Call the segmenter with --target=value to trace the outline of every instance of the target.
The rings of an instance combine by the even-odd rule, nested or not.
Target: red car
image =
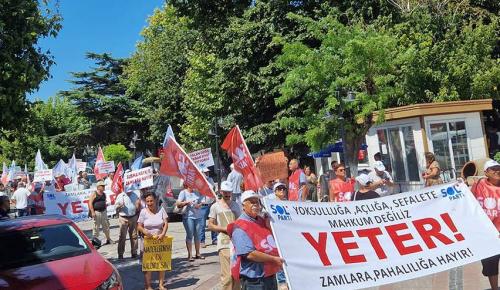
[[[0,221],[0,289],[46,290],[67,289],[76,289],[83,290],[87,289],[98,290],[104,289],[123,290],[121,277],[113,265],[100,255],[86,236],[71,220],[59,215],[37,215],[4,221]]]

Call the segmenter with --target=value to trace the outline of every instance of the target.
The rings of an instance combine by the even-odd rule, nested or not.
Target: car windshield
[[[18,231],[7,232],[0,234],[0,256],[1,257],[0,269],[8,269],[37,264],[90,253],[90,249],[74,227],[68,224],[60,224]]]

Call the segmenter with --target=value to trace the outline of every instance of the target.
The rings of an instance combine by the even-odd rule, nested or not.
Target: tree
[[[136,95],[132,94],[126,95],[126,88],[120,79],[128,60],[122,59],[116,59],[106,53],[102,54],[87,53],[87,58],[95,61],[97,67],[88,72],[77,72],[73,73],[74,80],[70,81],[77,87],[69,91],[64,91],[60,93],[70,100],[85,117],[91,122],[92,128],[84,142],[88,144],[96,143],[107,144],[121,142],[128,142],[134,130],[139,131],[140,128],[142,133],[147,136],[147,132],[144,119],[139,113],[141,109],[141,105]]]
[[[123,145],[119,143],[117,144],[111,144],[103,148],[103,152],[104,154],[105,160],[111,161],[115,161],[115,163],[121,162],[124,163],[128,161],[132,158],[132,153],[129,152],[124,145]]]
[[[127,95],[140,95],[141,108],[139,115],[146,120],[150,131],[147,137],[151,142],[158,144],[162,141],[168,124],[172,125],[174,132],[178,131],[183,121],[181,105],[182,101],[181,92],[182,85],[189,65],[188,53],[195,43],[198,36],[196,32],[188,28],[190,22],[189,18],[177,16],[174,8],[170,5],[166,5],[163,10],[156,10],[149,20],[149,26],[144,29],[141,34],[144,40],[138,44],[137,50],[131,58],[126,70],[125,76],[123,81],[127,88]]]
[[[34,164],[34,159],[37,149],[40,149],[45,161],[53,166],[60,158],[69,158],[73,152],[83,150],[83,141],[90,132],[91,127],[89,122],[77,109],[70,101],[62,97],[53,97],[44,102],[38,101],[31,104],[27,113],[29,116],[25,122],[18,122],[16,129],[6,130],[2,131],[2,138],[0,138],[0,159],[15,160],[19,163],[27,163],[31,168]]]
[[[55,62],[48,51],[43,51],[37,46],[39,38],[56,36],[61,27],[60,22],[61,18],[59,14],[54,12],[47,7],[47,1],[25,0],[2,0],[0,6],[0,128],[12,128],[16,127],[20,119],[26,116],[26,94],[37,89],[42,81],[48,79],[50,66]]]
[[[342,138],[346,161],[355,173],[357,169],[357,153],[369,128],[373,125],[372,115],[373,111],[386,108],[390,99],[402,94],[396,82],[397,66],[405,54],[397,45],[397,38],[373,25],[365,24],[361,21],[351,25],[345,25],[339,22],[337,12],[333,9],[328,15],[318,20],[291,14],[292,18],[304,24],[311,35],[321,43],[318,47],[311,47],[301,42],[286,43],[282,54],[278,60],[279,66],[288,71],[280,90],[282,95],[275,100],[282,109],[279,120],[281,128],[288,132],[287,141],[288,145],[304,142],[313,150],[317,150]],[[349,92],[356,92],[355,100],[351,102],[343,102]],[[342,137],[342,128],[345,133]]]

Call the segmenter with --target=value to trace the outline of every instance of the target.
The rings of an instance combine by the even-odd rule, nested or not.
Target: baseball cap
[[[286,185],[284,183],[278,182],[276,183],[275,183],[273,187],[273,191],[277,191],[275,190],[280,186],[284,186],[286,189]]]
[[[98,183],[97,181],[96,187],[103,186],[105,187],[105,182],[103,181],[99,181]]]
[[[233,190],[233,186],[231,182],[229,181],[224,181],[221,183],[221,187],[220,189],[221,191],[232,192]]]
[[[358,183],[363,186],[367,186],[368,183],[373,182],[369,175],[365,174],[361,174],[355,178]]]
[[[260,198],[260,196],[253,191],[251,190],[246,190],[248,191],[244,191],[241,196],[241,202],[243,202],[247,200],[247,199],[254,198]]]
[[[487,160],[489,161],[485,162],[484,167],[484,171],[488,170],[490,168],[498,166],[500,167],[500,165],[497,161],[493,160]]]
[[[207,167],[203,167],[202,170],[202,172],[206,173],[204,172],[210,172],[210,171]]]
[[[379,171],[385,171],[386,168],[385,167],[382,161],[375,161],[374,166],[374,168],[378,170]]]

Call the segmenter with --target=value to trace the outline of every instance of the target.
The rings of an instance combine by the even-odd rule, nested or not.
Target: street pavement
[[[172,271],[166,273],[165,281],[167,289],[176,289],[217,290],[217,284],[219,280],[219,264],[216,246],[211,245],[201,250],[206,259],[190,262],[186,259],[187,253],[185,246],[185,232],[181,222],[170,222],[167,234],[173,237]],[[476,263],[416,279],[409,280],[404,282],[369,288],[369,290],[421,290],[425,289],[446,290],[479,290],[490,289],[487,278],[481,276],[481,263]],[[117,244],[111,245],[103,245],[98,251],[117,268],[121,275],[126,290],[133,290],[144,289],[144,280],[139,260],[130,258],[130,244],[127,239],[124,260],[117,260]],[[111,236],[114,241],[118,241],[118,219],[110,219],[111,231]],[[92,221],[77,223],[88,237],[92,239]],[[157,277],[153,276],[154,280],[153,287],[158,287]],[[100,239],[104,241],[104,236],[101,231]],[[210,241],[209,232],[207,232],[207,241]]]

